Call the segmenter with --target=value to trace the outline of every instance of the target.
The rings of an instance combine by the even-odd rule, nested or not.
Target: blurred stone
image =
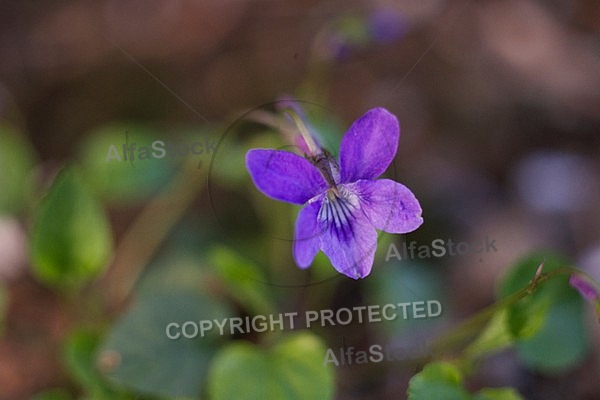
[[[562,152],[539,151],[529,155],[519,162],[516,168],[516,183],[519,194],[526,204],[539,212],[549,213],[572,212],[580,210],[591,201],[593,190],[597,177],[591,163],[581,155]]]
[[[4,216],[0,216],[0,279],[5,280],[11,280],[19,276],[25,269],[26,257],[26,238],[22,228],[16,219]]]

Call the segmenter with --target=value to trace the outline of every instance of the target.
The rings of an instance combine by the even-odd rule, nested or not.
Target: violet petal
[[[424,222],[421,216],[422,210],[418,201],[412,192],[404,185],[388,179],[381,179],[376,181],[364,180],[360,180],[352,184],[346,186],[360,197],[361,207],[369,220],[376,229],[391,233],[407,233],[415,230]]]
[[[361,117],[355,121],[343,137],[340,148],[340,157],[341,179],[342,183],[353,182],[359,179],[374,179],[381,175],[391,163],[397,151],[400,131],[399,123],[396,117],[384,108],[376,108],[368,111]]]
[[[321,249],[327,256],[330,260],[334,268],[339,272],[351,278],[356,279],[363,278],[370,274],[373,265],[375,252],[377,245],[377,234],[373,226],[369,222],[359,209],[356,209],[354,213],[347,223],[340,226],[330,220],[320,221],[321,233]],[[326,207],[325,202],[322,207]]]
[[[296,264],[303,269],[307,268],[313,261],[320,248],[319,227],[317,217],[321,203],[315,202],[305,206],[298,215],[295,225],[295,232],[293,248],[293,254]]]
[[[307,160],[293,153],[285,151],[264,149],[251,149],[246,155],[246,165],[252,179],[257,188],[267,196],[277,200],[298,204],[305,204],[308,200],[324,190],[327,185],[317,169]]]

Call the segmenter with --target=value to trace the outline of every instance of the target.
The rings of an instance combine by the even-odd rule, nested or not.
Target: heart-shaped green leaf
[[[185,330],[189,336],[193,336],[195,329],[191,326],[205,319],[216,319],[221,320],[232,316],[215,302],[199,294],[187,291],[170,293],[163,292],[145,296],[139,299],[128,313],[114,326],[100,352],[100,361],[114,359],[114,365],[106,369],[106,375],[111,382],[134,391],[168,397],[198,398],[203,388],[205,376],[211,359],[217,348],[218,330],[213,330],[210,336],[183,337],[183,325],[190,321]],[[179,328],[170,328],[170,335],[179,337],[175,339],[167,338],[167,327],[172,323],[178,324]]]
[[[220,352],[215,359],[208,378],[208,392],[211,400],[227,400],[231,399],[248,400],[325,400],[333,398],[334,388],[334,371],[330,364],[324,365],[326,350],[324,345],[318,337],[307,332],[288,336],[269,350],[264,350],[249,343],[241,342],[232,344]]]
[[[584,302],[576,291],[568,284],[568,274],[556,276],[540,285],[535,291],[513,305],[507,308],[508,316],[507,320],[509,331],[517,341],[517,348],[520,358],[530,367],[545,373],[557,373],[573,367],[584,358],[588,348],[589,340],[584,321]],[[556,255],[546,253],[533,255],[522,259],[507,275],[500,286],[500,297],[505,297],[527,286],[534,276],[539,265],[544,262],[543,272],[549,272],[569,265],[568,261]]]
[[[517,343],[517,348],[520,358],[529,366],[539,371],[551,374],[563,372],[575,366],[584,359],[589,347],[589,339],[583,317],[584,311],[584,304],[581,298],[575,293],[573,298],[554,305],[550,310],[543,326],[535,336]]]
[[[524,339],[533,336],[541,327],[552,304],[556,302],[556,294],[562,291],[561,281],[562,277],[558,277],[553,280],[545,282],[543,286],[516,303],[507,308],[507,319],[508,329],[514,339]],[[567,265],[567,261],[563,258],[553,254],[535,254],[519,261],[505,276],[500,286],[499,297],[504,298],[517,292],[527,286],[534,276],[539,265],[544,262],[543,272],[548,272],[560,267]]]

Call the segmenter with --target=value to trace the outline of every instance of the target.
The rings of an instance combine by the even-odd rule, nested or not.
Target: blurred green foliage
[[[408,391],[408,400],[435,400],[439,399],[450,400],[469,400],[470,397],[467,391],[461,386],[463,377],[458,368],[448,363],[437,362],[428,364],[422,371],[411,379]]]
[[[240,342],[232,344],[221,351],[214,361],[209,377],[209,399],[214,400],[245,399],[250,400],[278,400],[311,399],[328,400],[333,398],[334,388],[334,371],[331,365],[323,366],[326,350],[325,346],[319,337],[309,332],[304,332],[287,336],[271,348],[266,350],[252,344]]]
[[[443,285],[440,275],[428,266],[418,261],[403,260],[385,263],[382,268],[366,282],[366,291],[369,299],[368,304],[392,304],[433,300],[439,300],[441,304],[445,304],[446,294],[443,289]],[[392,335],[400,335],[418,329],[430,329],[433,325],[438,324],[443,320],[446,310],[442,309],[442,313],[439,317],[419,319],[398,317],[391,321],[384,320],[381,324],[382,328]],[[380,243],[380,247],[385,250],[386,246]]]
[[[465,350],[462,357],[449,362],[434,362],[429,364],[418,374],[411,379],[408,392],[410,400],[444,400],[451,399],[470,400],[518,400],[522,397],[512,388],[491,389],[486,388],[472,396],[463,389],[463,376],[477,370],[477,361],[486,356],[514,345],[521,360],[529,367],[542,373],[553,374],[571,369],[582,361],[588,348],[588,336],[584,321],[582,297],[568,283],[570,262],[562,257],[550,252],[542,252],[530,255],[520,260],[509,270],[500,283],[498,293],[498,303],[463,324],[457,331],[468,334],[472,327],[479,327],[484,322],[482,330]]]
[[[54,287],[71,289],[80,287],[99,275],[105,270],[112,253],[112,236],[109,223],[99,203],[94,197],[83,180],[77,168],[73,166],[63,169],[57,176],[48,192],[42,200],[37,211],[36,220],[31,239],[31,258],[34,275],[41,281]]]
[[[120,393],[111,387],[103,377],[98,369],[97,356],[97,352],[101,339],[101,333],[90,329],[81,329],[75,331],[70,334],[65,343],[63,351],[63,361],[67,369],[75,382],[85,389],[87,398],[100,400],[107,399],[126,399],[128,398],[124,393]]]
[[[514,344],[515,340],[513,336],[509,331],[509,325],[507,321],[507,310],[504,308],[495,312],[485,327],[475,340],[469,346],[466,350],[466,352],[469,356],[474,358],[497,352],[506,348]]]
[[[408,400],[521,400],[523,399],[513,388],[485,388],[473,395],[469,394],[463,387],[463,376],[457,366],[447,362],[435,362],[429,364],[419,373],[412,378],[409,385],[408,394]]]
[[[119,358],[118,364],[107,372],[108,379],[119,386],[145,393],[155,394],[169,398],[180,396],[195,398],[201,393],[210,359],[216,351],[215,342],[208,337],[198,337],[194,339],[188,339],[182,336],[175,340],[167,338],[166,327],[171,323],[177,323],[181,326],[188,321],[196,322],[200,319],[209,319],[213,317],[220,319],[227,318],[228,314],[217,313],[217,308],[202,296],[189,293],[164,293],[138,299],[134,307],[113,326],[99,353],[99,357],[108,357],[112,354]]]
[[[233,297],[243,307],[255,315],[268,315],[276,313],[276,306],[273,294],[270,289],[271,285],[263,284],[269,280],[262,269],[245,260],[241,257],[225,247],[219,247],[212,251],[210,259],[216,273],[220,280],[226,283],[229,295]]]
[[[116,122],[93,129],[79,144],[79,158],[85,180],[96,195],[102,200],[111,203],[132,204],[148,198],[166,184],[175,171],[179,157],[171,158],[165,155],[163,159],[152,158],[141,160],[137,159],[137,151],[134,151],[134,160],[124,160],[123,153],[123,145],[135,143],[137,149],[143,146],[150,148],[153,142],[159,140],[166,141],[157,129],[138,123]],[[121,160],[113,158],[107,161],[110,145],[114,145]]]
[[[265,290],[263,271],[224,248],[217,248],[210,252],[212,270],[186,261],[183,257],[171,255],[167,259],[176,263],[170,268],[155,268],[141,283],[134,306],[113,326],[98,353],[99,358],[117,355],[118,363],[105,373],[109,380],[120,387],[166,398],[197,398],[207,390],[212,399],[231,398],[226,390],[235,391],[237,398],[283,399],[287,398],[310,399],[318,398],[329,399],[333,390],[333,370],[322,366],[326,347],[318,337],[308,333],[297,335],[284,335],[282,340],[268,351],[250,344],[236,341],[232,343],[227,336],[219,336],[218,328],[212,329],[204,337],[169,339],[165,331],[168,324],[177,323],[181,326],[188,321],[197,323],[201,320],[222,320],[234,316],[222,295],[217,302],[209,296],[201,282],[212,282],[217,279],[230,297],[246,307],[249,311],[266,315],[276,312],[275,304],[270,293]],[[285,383],[287,397],[282,397],[275,390],[271,396],[260,395],[269,381],[276,387]],[[261,378],[261,386],[253,379],[245,383],[250,388],[253,384],[256,391],[239,389],[247,375]],[[232,372],[226,365],[236,366]],[[317,393],[326,397],[313,397]]]
[[[86,399],[132,399],[133,392],[147,399],[292,399],[332,399],[335,391],[335,371],[332,365],[323,366],[327,344],[318,335],[308,332],[297,333],[267,332],[256,336],[222,337],[215,328],[202,337],[169,339],[166,330],[169,324],[223,319],[241,315],[269,315],[278,313],[282,304],[276,300],[269,272],[227,247],[208,241],[195,248],[189,240],[178,238],[166,252],[150,265],[136,289],[132,306],[116,321],[105,328],[81,329],[76,327],[64,344],[63,361],[74,382],[82,388]],[[568,265],[565,259],[543,252],[521,260],[509,271],[499,286],[497,307],[476,326],[479,330],[463,355],[472,361],[514,345],[525,364],[539,371],[552,373],[570,368],[582,360],[587,348],[587,335],[583,321],[583,302],[577,292],[569,286],[567,276],[556,276],[505,307],[502,303],[529,285],[542,261],[546,273]],[[110,229],[98,199],[127,198],[124,181],[114,186],[89,182],[78,167],[70,166],[60,172],[39,205],[33,230],[32,253],[35,276],[57,289],[80,287],[102,273],[112,249]],[[439,272],[417,261],[388,263],[364,285],[368,303],[376,304],[408,302],[435,299],[444,303],[446,296]],[[454,360],[430,363],[410,381],[408,395],[411,400],[520,400],[520,395],[511,388],[486,388],[472,395],[464,387],[465,375],[472,373],[473,366],[459,357]],[[439,320],[398,319],[377,325],[376,333],[395,337],[432,326]],[[315,262],[313,278],[325,279],[331,276],[331,266],[321,254]],[[39,399],[69,399],[67,391],[54,390],[38,394]],[[272,224],[273,229],[290,229],[292,219]],[[390,242],[391,236],[382,235],[380,246]],[[129,167],[114,174],[130,174]],[[92,191],[87,184],[97,185]],[[113,183],[121,181],[115,175]]]
[[[517,342],[516,346],[520,358],[530,367],[541,372],[556,373],[572,368],[584,359],[589,345],[589,340],[584,321],[584,301],[576,290],[568,284],[569,275],[564,274],[547,281],[531,294],[508,308],[506,321],[510,333]],[[571,265],[565,258],[549,252],[534,254],[523,259],[514,266],[502,281],[499,291],[500,298],[504,298],[528,285],[533,278],[539,265],[544,262],[543,271],[548,272]]]
[[[27,204],[26,200],[28,196],[30,180],[29,176],[35,164],[35,153],[30,145],[17,131],[14,127],[4,122],[0,122],[0,189],[0,214],[9,213],[17,213]]]
[[[473,398],[473,400],[521,400],[523,399],[518,392],[511,388],[484,388],[476,394]]]

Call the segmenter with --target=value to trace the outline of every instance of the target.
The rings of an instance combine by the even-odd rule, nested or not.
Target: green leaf
[[[470,400],[470,395],[462,387],[462,376],[458,368],[451,364],[446,362],[435,362],[426,365],[422,371],[411,378],[408,390],[408,400]]]
[[[63,358],[65,365],[73,378],[77,382],[83,387],[90,398],[95,399],[119,399],[124,398],[124,395],[118,393],[109,387],[97,368],[96,360],[97,358],[97,350],[100,343],[100,335],[95,332],[84,330],[79,330],[71,334],[67,339],[63,352]]]
[[[163,142],[166,150],[168,138],[160,136],[159,132],[145,125],[123,122],[115,122],[95,129],[83,139],[80,146],[79,155],[84,176],[94,193],[104,200],[114,203],[131,204],[147,198],[156,192],[168,182],[176,167],[183,157],[172,157],[166,154],[161,158],[153,158],[152,151],[160,156],[162,152],[152,149],[152,143],[159,140]],[[123,145],[131,145],[135,142],[134,160],[124,159]],[[141,147],[147,147],[150,155],[148,159],[139,159]],[[117,153],[119,157],[112,157]],[[114,146],[115,152],[110,149]]]
[[[508,330],[514,339],[524,339],[532,337],[542,326],[548,314],[552,302],[552,298],[543,294],[543,292],[535,292],[513,305],[508,307],[508,310],[506,322],[508,326]]]
[[[529,367],[544,373],[556,373],[563,372],[575,366],[582,361],[589,346],[589,340],[584,321],[584,303],[577,291],[568,284],[568,274],[556,276],[543,283],[531,294],[508,309],[509,317],[509,330],[518,341],[517,346],[518,355]],[[544,260],[543,272],[549,272],[561,267],[569,266],[569,261],[550,253],[541,253],[524,258],[511,270],[502,283],[499,292],[501,297],[505,297],[525,287],[534,276],[538,265]]]
[[[232,344],[220,352],[216,358],[210,371],[208,385],[208,392],[210,400],[227,400],[231,399],[248,400],[305,400],[326,400],[334,398],[334,371],[331,365],[323,366],[326,352],[325,344],[316,336],[306,331],[288,336],[269,350],[264,350],[249,343],[240,342]]]
[[[15,128],[5,123],[0,123],[0,167],[0,214],[5,213],[12,213],[20,211],[25,203],[28,180],[28,176],[34,165],[35,156],[31,145],[16,132]]]
[[[553,306],[549,312],[543,327],[536,335],[517,344],[518,354],[525,364],[534,369],[547,374],[557,374],[573,368],[584,359],[589,347],[589,339],[584,320],[584,302],[576,295],[570,300],[564,301]]]
[[[31,248],[33,272],[38,279],[52,286],[62,288],[75,288],[87,283],[106,270],[112,251],[112,240],[109,224],[100,206],[91,194],[74,167],[69,167],[60,172],[49,191],[41,202],[33,231]]]
[[[553,280],[546,282],[535,291],[511,306],[507,307],[507,319],[508,329],[514,339],[523,339],[531,337],[541,328],[551,306],[556,300],[556,295],[561,291],[560,276]],[[499,292],[500,297],[504,298],[526,287],[533,278],[539,265],[544,262],[543,272],[548,272],[560,267],[568,265],[566,260],[554,254],[536,254],[525,258],[517,263],[505,277],[501,284]]]
[[[507,315],[507,311],[503,309],[495,312],[491,319],[487,324],[483,331],[475,341],[467,348],[466,352],[472,357],[480,357],[487,354],[499,351],[513,344],[514,340],[513,337],[508,330]]]
[[[229,311],[219,304],[198,293],[188,290],[180,291],[161,291],[141,297],[121,320],[116,323],[100,350],[100,358],[117,360],[112,367],[106,369],[105,374],[114,384],[136,391],[168,397],[176,397],[197,398],[202,390],[209,363],[216,350],[219,331],[215,328],[203,337],[187,338],[182,335],[177,339],[168,339],[166,330],[169,323],[177,323],[181,327],[184,323],[191,321],[197,324],[202,320],[215,319],[221,320],[232,317]],[[189,335],[193,334],[192,328],[188,326]],[[173,335],[181,330],[171,330]]]
[[[227,286],[229,294],[239,302],[243,306],[256,315],[269,315],[275,313],[275,303],[272,292],[269,290],[270,286],[264,283],[269,281],[263,270],[251,263],[245,260],[235,253],[228,249],[220,246],[212,251],[210,259],[218,276]]]
[[[518,261],[512,269],[505,276],[500,285],[498,293],[501,298],[506,297],[514,293],[527,286],[534,276],[540,264],[543,262],[543,273],[547,273],[554,270],[571,265],[570,261],[564,257],[550,252],[539,252],[525,257]],[[564,274],[547,281],[537,289],[535,293],[540,292],[549,297],[553,297],[557,301],[564,296],[569,297],[574,291],[568,283],[568,275]]]
[[[91,332],[83,331],[76,331],[69,336],[66,341],[64,351],[64,361],[73,378],[79,383],[85,387],[90,388],[97,386],[100,378],[99,374],[95,370],[95,352],[99,342],[99,336]]]
[[[515,389],[511,388],[484,388],[475,395],[474,400],[523,400],[523,398]]]
[[[145,268],[146,273],[141,281],[136,287],[136,292],[140,298],[148,296],[151,297],[159,293],[172,293],[176,292],[195,293],[202,292],[204,288],[210,280],[207,271],[206,265],[199,263],[198,256],[187,250],[173,247],[166,250],[161,254]]]
[[[380,269],[374,270],[373,275],[365,284],[371,304],[391,304],[435,300],[439,301],[442,305],[446,304],[442,282],[439,275],[436,271],[419,261],[392,261],[384,263]],[[394,320],[375,324],[379,329],[387,331],[392,334],[403,335],[411,330],[422,329],[429,329],[443,320],[445,313],[443,308],[442,313],[436,317],[416,319],[412,317],[412,311],[408,312],[406,320],[403,316],[399,310],[398,315]]]

